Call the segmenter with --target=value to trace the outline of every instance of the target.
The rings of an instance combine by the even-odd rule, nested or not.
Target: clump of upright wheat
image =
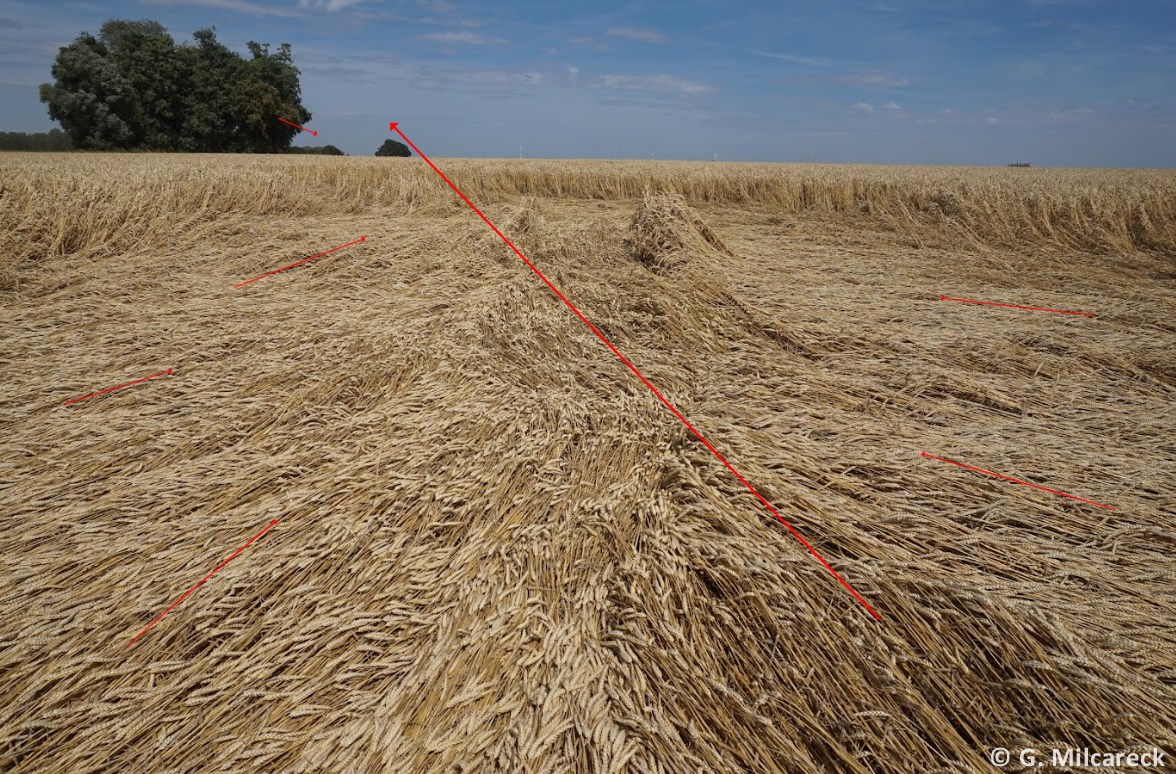
[[[718,236],[685,201],[682,195],[646,192],[630,223],[627,244],[633,256],[656,273],[664,273],[687,262],[691,256],[706,256],[717,252],[731,257],[731,251]]]

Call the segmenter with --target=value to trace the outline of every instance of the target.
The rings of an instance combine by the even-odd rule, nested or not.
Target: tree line
[[[329,144],[325,146],[291,146],[286,149],[286,153],[297,154],[323,155],[342,156],[347,155],[334,145]]]
[[[284,152],[300,130],[278,119],[304,126],[312,115],[301,103],[300,71],[294,66],[290,44],[284,43],[272,52],[269,45],[250,41],[247,45],[251,58],[247,60],[218,41],[212,27],[194,32],[194,43],[177,44],[162,25],[154,21],[110,20],[103,24],[97,37],[83,31],[70,45],[61,48],[51,70],[54,81],[40,86],[40,99],[76,148],[100,150],[122,149],[201,152]]]
[[[73,147],[69,135],[59,129],[54,129],[48,132],[35,133],[15,132],[0,132],[0,150],[9,151],[64,151],[69,150]]]

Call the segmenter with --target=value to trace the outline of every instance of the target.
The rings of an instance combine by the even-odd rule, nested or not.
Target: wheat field
[[[1025,750],[1176,751],[1176,176],[1172,171],[932,168],[702,163],[433,159],[463,192],[878,614],[877,620],[421,159],[397,159],[0,153],[0,384],[0,770],[19,772],[991,772],[990,749]],[[237,284],[363,237],[365,241],[244,286]],[[1083,498],[1078,500],[951,465],[924,453]],[[270,523],[274,525],[146,630],[150,623]],[[1084,316],[940,300],[944,297],[1090,313]],[[66,405],[67,401],[169,369],[174,373]]]

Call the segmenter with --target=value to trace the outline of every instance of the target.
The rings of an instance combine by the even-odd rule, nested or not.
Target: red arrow
[[[172,369],[168,369],[167,371],[158,373],[158,374],[140,379],[86,396],[62,403],[66,405],[115,390],[164,375],[172,373]]]
[[[820,555],[776,510],[773,506],[748,483],[743,477],[685,418],[589,321],[499,230],[398,128],[398,122],[392,122],[389,129],[397,132],[408,144],[490,227],[531,269],[654,394],[680,420],[767,508],[854,597],[878,620],[883,620],[865,601]]]
[[[310,133],[315,136],[317,136],[317,132],[305,129],[305,128],[293,123],[280,118],[277,119],[283,122],[296,127],[302,130]]]
[[[301,261],[286,267],[268,273],[234,286],[236,289],[257,280],[302,264],[314,259],[354,244],[365,241],[367,237],[361,237],[360,239],[339,247],[334,248],[323,253]]]
[[[129,642],[127,644],[128,647],[188,596],[220,569],[239,554],[269,529],[277,523],[277,519],[275,519],[236,552],[222,563],[166,610]]]
[[[1078,500],[1111,510],[1116,510],[1115,508],[1092,501],[1070,495],[1062,492],[1026,482],[974,467],[961,463],[930,455],[925,452],[921,452],[923,457],[935,459],[965,468],[1007,480],[1026,485],[1059,495]]]
[[[968,303],[990,305],[1030,310],[1055,312],[1075,315],[1090,316],[1095,316],[1094,314],[1088,313],[1067,311],[1007,304],[991,302],[952,298],[941,296],[941,300],[948,300]]]

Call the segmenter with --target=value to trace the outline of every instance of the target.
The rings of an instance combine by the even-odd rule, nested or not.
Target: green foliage
[[[54,129],[46,133],[0,132],[0,150],[7,151],[68,151],[73,147],[69,135],[59,129]]]
[[[101,27],[98,38],[111,52],[116,52],[137,47],[140,41],[145,38],[168,37],[165,27],[158,22],[147,20],[108,20]]]
[[[138,111],[137,97],[131,84],[110,59],[105,45],[87,33],[83,33],[71,44],[61,48],[51,71],[56,83],[40,85],[40,99],[47,104],[50,117],[59,122],[78,148],[100,149],[133,147],[135,136],[129,122]]]
[[[333,145],[328,145],[324,146],[290,146],[285,152],[292,154],[317,155],[345,156],[345,153]]]
[[[410,157],[412,154],[407,145],[398,141],[390,139],[386,139],[381,147],[373,154],[378,157],[384,156],[399,157]]]
[[[274,153],[285,151],[300,130],[277,119],[303,125],[311,120],[311,113],[301,104],[300,71],[294,66],[289,43],[271,53],[269,45],[249,41],[250,61],[218,42],[213,28],[196,31],[193,44],[177,45],[160,23],[152,21],[111,20],[102,25],[98,39],[86,33],[60,51],[52,72],[56,82],[41,86],[41,100],[48,105],[50,116],[59,121],[78,148],[127,148],[162,151]]]
[[[109,59],[130,84],[136,95],[134,114],[126,117],[134,132],[134,146],[155,150],[177,150],[183,117],[187,75],[181,68],[174,41],[162,25],[153,21],[134,21],[110,20],[103,24],[98,37],[109,52]]]

